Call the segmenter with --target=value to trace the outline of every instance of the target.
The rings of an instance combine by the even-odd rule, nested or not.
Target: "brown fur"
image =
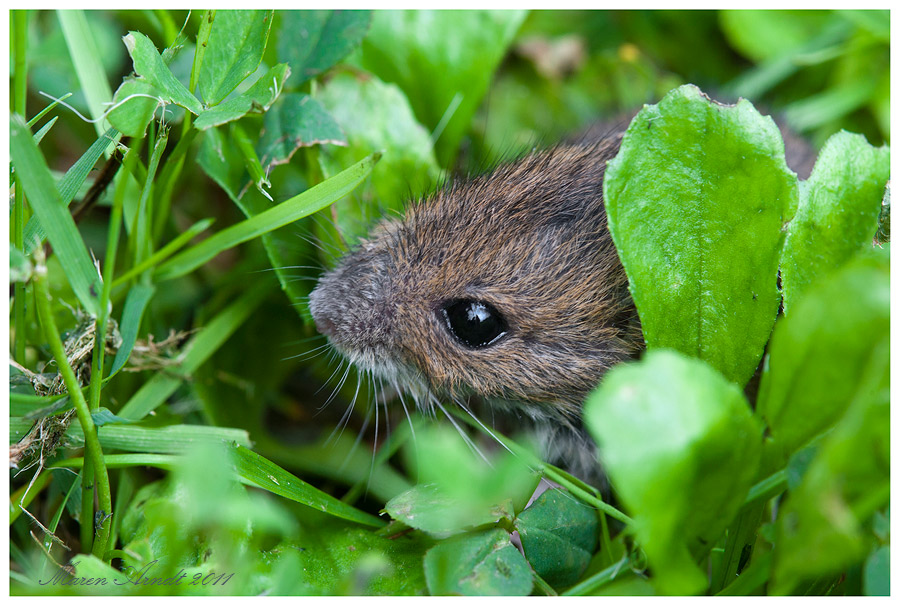
[[[602,180],[606,162],[617,153],[620,135],[597,140],[584,140],[531,154],[488,175],[448,186],[421,204],[409,206],[404,220],[384,222],[367,242],[321,280],[310,301],[314,318],[336,347],[363,366],[435,394],[460,399],[475,393],[490,401],[522,409],[530,416],[576,425],[582,400],[612,364],[634,354],[642,344],[637,318],[627,290],[627,281],[607,228],[602,196]],[[509,322],[508,334],[495,344],[481,349],[468,349],[451,337],[439,314],[444,301],[466,297],[491,303]]]

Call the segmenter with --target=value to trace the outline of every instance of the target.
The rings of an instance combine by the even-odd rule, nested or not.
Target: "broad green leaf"
[[[469,533],[441,542],[426,553],[424,561],[425,576],[430,595],[527,595],[531,593],[533,583],[529,566],[522,554],[511,544],[509,534],[500,528],[476,533]]]
[[[409,526],[423,531],[437,538],[445,538],[459,533],[461,530],[495,522],[502,517],[510,516],[511,512],[505,511],[500,507],[475,509],[463,500],[449,496],[436,484],[419,484],[390,500],[383,509],[394,519],[402,522]]]
[[[827,11],[743,10],[726,10],[719,13],[719,19],[723,32],[734,47],[745,56],[756,62],[759,62],[788,54],[805,45],[818,34],[831,21],[835,21],[836,17]]]
[[[10,156],[31,207],[46,230],[48,238],[74,292],[87,312],[94,316],[98,314],[99,299],[101,288],[100,278],[70,213],[62,202],[44,158],[35,143],[30,131],[21,117],[14,114],[10,116]]]
[[[432,11],[420,10],[400,11],[393,10],[374,12],[369,33],[363,40],[358,60],[363,68],[377,75],[382,81],[397,84],[407,96],[419,121],[435,133],[438,160],[442,166],[450,165],[496,70],[526,15],[525,11]]]
[[[762,437],[760,424],[755,420],[740,389],[704,363],[669,350],[649,351],[641,362],[615,366],[585,403],[585,424],[600,446],[600,457],[623,504],[633,514],[636,535],[649,560],[657,588],[665,594],[696,594],[706,588],[706,580],[692,559],[710,549],[743,502],[756,475]]]
[[[432,542],[423,536],[407,535],[401,537],[387,538],[355,525],[349,525],[336,519],[303,526],[301,536],[279,547],[285,552],[297,554],[297,564],[286,574],[307,586],[304,592],[310,595],[394,596],[427,595],[422,561],[424,551]]]
[[[505,511],[510,518],[524,508],[537,485],[539,477],[529,466],[525,456],[519,456],[500,449],[496,455],[486,460],[483,453],[479,455],[461,438],[460,433],[448,425],[427,425],[416,433],[416,439],[406,444],[417,460],[418,478],[421,483],[434,483],[445,496],[458,503],[455,513],[447,516],[464,523],[466,519],[483,519],[487,511],[493,511],[494,520]]]
[[[203,99],[207,106],[217,105],[244,80],[257,69],[262,59],[272,22],[274,11],[268,10],[218,10],[215,15],[199,76],[199,89]]]
[[[875,148],[868,144],[865,137],[841,131],[828,140],[819,155],[810,178],[801,185],[799,208],[789,227],[782,255],[781,268],[785,315],[790,316],[792,307],[806,289],[846,262],[864,247],[871,247],[876,232],[886,184],[890,177],[890,151],[888,147]]]
[[[767,363],[760,384],[757,412],[769,427],[773,469],[841,417],[854,396],[865,386],[863,379],[868,371],[883,362],[876,356],[880,346],[888,342],[890,318],[890,287],[888,250],[881,250],[859,256],[823,281],[814,285],[797,301],[789,316],[780,320],[773,333]]]
[[[290,72],[287,64],[281,63],[272,68],[255,83],[244,93],[209,109],[203,111],[194,122],[195,127],[202,130],[236,120],[249,113],[264,113],[269,109],[279,95]]]
[[[531,505],[518,516],[515,522],[526,557],[533,568],[545,581],[555,588],[570,586],[578,580],[588,565],[596,547],[598,535],[598,520],[596,510],[580,502],[563,490],[551,489],[546,491]]]
[[[177,104],[196,115],[200,113],[203,109],[200,103],[190,92],[173,74],[151,41],[145,36],[139,32],[131,32],[122,39],[134,63],[134,71],[156,89],[164,101]]]
[[[97,38],[90,25],[83,10],[58,10],[57,14],[81,88],[86,98],[91,117],[99,121],[93,126],[100,137],[109,126],[105,119],[101,119],[105,111],[107,103],[113,98],[98,49]]]
[[[236,471],[242,481],[278,495],[317,509],[330,515],[369,526],[379,527],[385,525],[380,519],[359,510],[323,492],[284,470],[265,458],[243,447],[236,445],[232,450]]]
[[[96,595],[100,596],[117,595],[132,595],[134,587],[128,580],[127,576],[109,564],[90,554],[78,554],[72,558],[71,565],[75,567],[74,575],[79,578],[96,579],[104,579],[107,583],[100,585],[70,585],[67,592],[74,592],[77,587],[78,594],[85,595]],[[64,575],[63,579],[71,579],[63,569],[54,569]],[[54,576],[47,579],[40,579],[44,581],[50,581]]]
[[[287,93],[281,97],[265,115],[263,124],[264,128],[257,147],[257,151],[265,167],[288,163],[298,148],[321,144],[347,145],[346,137],[334,119],[322,106],[318,100],[302,93]],[[356,107],[359,111],[366,108]]]
[[[696,86],[685,85],[669,93],[657,106],[645,106],[631,122],[616,158],[609,162],[604,181],[604,194],[611,232],[628,277],[648,348],[671,348],[708,362],[728,379],[742,385],[754,374],[774,323],[781,296],[777,288],[777,272],[784,236],[783,226],[795,215],[799,188],[796,177],[786,166],[782,138],[773,120],[760,114],[744,99],[732,107],[710,102]]]
[[[118,135],[116,129],[110,129],[99,137],[91,146],[69,169],[61,180],[57,183],[57,187],[61,201],[65,206],[69,205],[75,196],[99,158],[103,155],[110,145],[114,143]],[[45,238],[46,234],[40,223],[39,218],[35,215],[30,218],[24,229],[24,242],[26,254],[30,254]]]
[[[317,76],[342,59],[359,44],[367,32],[371,18],[370,11],[364,10],[304,10],[280,12],[280,24],[278,30],[278,59],[287,62],[293,67],[289,85],[294,89],[304,82]]]
[[[864,568],[863,585],[865,595],[870,596],[890,596],[890,545],[884,545],[876,550],[868,557]]]
[[[369,156],[335,176],[249,219],[225,229],[167,261],[156,270],[156,278],[161,281],[182,276],[194,270],[225,250],[295,221],[331,204],[351,192],[369,173],[379,158],[378,153]]]
[[[776,545],[771,593],[776,594],[792,593],[802,581],[816,579],[828,574],[838,574],[849,567],[863,562],[869,546],[865,524],[876,512],[890,503],[890,377],[887,340],[873,351],[873,365],[864,371],[863,384],[851,398],[851,405],[844,417],[825,438],[801,483],[778,510]]]
[[[440,173],[433,146],[428,133],[416,119],[403,92],[393,84],[386,84],[371,76],[363,77],[343,73],[331,79],[322,87],[317,98],[340,125],[346,135],[348,147],[329,146],[320,150],[320,163],[326,175],[335,174],[343,166],[357,161],[369,153],[384,150],[383,158],[371,173],[371,186],[335,205],[338,226],[344,239],[351,243],[355,242],[366,234],[374,217],[382,217],[394,211],[402,210],[410,195],[420,195],[437,183]]]
[[[113,126],[127,136],[140,138],[144,136],[148,125],[153,118],[163,96],[159,90],[144,78],[136,78],[130,76],[125,78],[115,93],[112,109],[108,115],[108,119]]]

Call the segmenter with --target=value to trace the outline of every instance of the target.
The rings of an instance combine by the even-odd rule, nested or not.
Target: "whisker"
[[[444,414],[455,428],[469,447],[485,461],[489,466],[493,468],[493,466],[490,461],[471,439],[469,438],[455,420],[442,405],[439,400],[432,395],[432,401]]]

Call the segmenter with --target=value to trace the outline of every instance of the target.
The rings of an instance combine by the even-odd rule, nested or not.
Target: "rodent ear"
[[[489,303],[470,299],[453,299],[444,303],[439,311],[447,329],[459,343],[468,348],[475,349],[486,347],[495,343],[508,332],[508,324],[500,312]]]

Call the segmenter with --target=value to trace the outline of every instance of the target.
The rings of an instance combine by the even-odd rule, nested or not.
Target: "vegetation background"
[[[767,11],[245,12],[210,12],[130,11],[12,11],[11,16],[11,111],[30,121],[58,98],[71,94],[32,125],[40,151],[32,154],[25,125],[11,120],[11,149],[18,179],[53,185],[68,199],[78,231],[44,226],[53,247],[34,246],[29,221],[42,203],[29,189],[26,207],[18,181],[10,220],[11,330],[11,500],[10,555],[12,592],[187,593],[441,593],[460,590],[423,571],[422,554],[456,531],[410,532],[407,525],[373,533],[379,509],[426,477],[456,477],[458,485],[490,486],[498,477],[458,463],[426,469],[416,462],[444,445],[444,433],[423,447],[430,423],[383,408],[377,427],[371,406],[348,406],[357,393],[376,395],[364,378],[340,382],[344,368],[324,349],[304,302],[318,275],[383,217],[453,176],[477,171],[603,120],[618,119],[686,82],[722,101],[745,97],[776,115],[818,148],[840,128],[863,134],[875,147],[890,141],[889,17],[887,11]],[[591,577],[577,592],[643,593],[654,590],[623,541],[607,550],[581,547],[584,564],[574,576],[528,580],[528,591],[551,593]],[[826,574],[779,585],[786,592],[880,592],[886,582],[886,508],[877,507],[861,556],[846,565],[842,585]],[[93,502],[96,461],[80,459],[84,440],[54,363],[52,317],[99,433],[111,485]],[[39,584],[75,554],[79,576],[115,576],[108,562],[169,578],[182,568],[205,579],[197,586],[90,588]],[[104,300],[112,303],[106,355],[92,347]],[[488,576],[468,591],[514,593],[522,589]],[[618,562],[622,553],[630,573],[611,588],[602,573]],[[85,248],[103,271],[103,286],[83,262]],[[102,144],[110,126],[122,133],[118,149]],[[243,483],[267,489],[248,489],[228,479],[231,465]],[[504,484],[483,498],[524,490]],[[39,310],[42,288],[53,297],[47,312]],[[418,447],[409,447],[412,426],[419,431]],[[276,218],[271,200],[289,210]]]

